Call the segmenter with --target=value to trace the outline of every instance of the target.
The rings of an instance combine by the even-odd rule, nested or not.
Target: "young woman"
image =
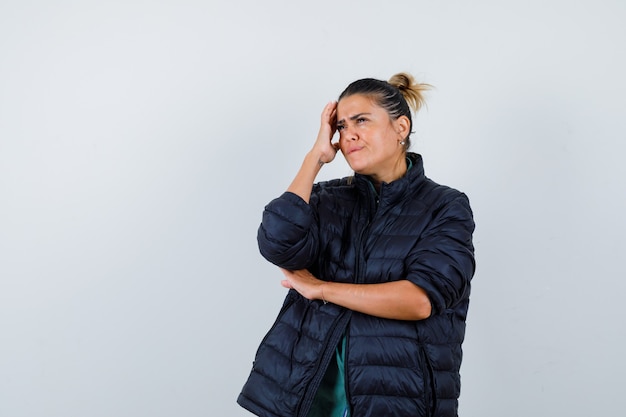
[[[290,289],[276,321],[260,345],[249,378],[238,399],[239,404],[260,417],[309,417],[456,416],[460,386],[459,372],[472,277],[475,269],[472,239],[474,224],[467,196],[456,190],[436,183],[425,176],[421,156],[408,151],[412,126],[411,109],[419,111],[427,85],[416,83],[411,75],[403,73],[394,75],[388,82],[366,78],[350,84],[336,102],[329,103],[322,111],[320,133],[287,191],[266,206],[257,238],[262,255],[284,272],[283,286]],[[314,183],[324,164],[332,162],[339,149],[355,173],[353,177]],[[331,142],[336,132],[340,133],[338,142]]]

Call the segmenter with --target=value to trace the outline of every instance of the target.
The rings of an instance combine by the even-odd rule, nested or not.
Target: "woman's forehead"
[[[381,107],[377,105],[371,97],[359,94],[355,94],[341,99],[338,103],[337,108],[337,116],[338,120],[345,118],[349,118],[355,115],[363,113],[372,113],[384,111]]]

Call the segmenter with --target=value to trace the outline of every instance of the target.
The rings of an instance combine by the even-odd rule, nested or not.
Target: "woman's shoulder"
[[[453,187],[439,183],[429,178],[425,177],[423,182],[417,191],[412,194],[412,201],[422,205],[432,212],[438,212],[442,210],[446,207],[461,206],[471,211],[469,199],[465,193]]]
[[[311,197],[311,201],[313,205],[322,205],[326,207],[350,206],[357,200],[357,191],[354,177],[345,177],[319,182],[313,185]]]
[[[467,196],[461,191],[448,185],[440,183],[425,175],[423,158],[420,154],[410,153],[407,155],[413,161],[413,174],[414,182],[412,186],[415,188],[415,192],[422,198],[429,198],[434,200],[446,202],[455,200],[459,198],[467,198]]]

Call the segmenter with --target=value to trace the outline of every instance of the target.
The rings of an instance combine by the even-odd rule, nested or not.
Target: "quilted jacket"
[[[352,417],[415,416],[453,417],[457,415],[460,380],[459,372],[471,283],[475,268],[472,234],[475,226],[466,194],[434,182],[425,176],[421,155],[407,153],[413,166],[402,178],[382,185],[378,194],[366,176],[359,175],[315,184],[309,204],[294,194],[287,192],[266,206],[258,233],[259,250],[268,261],[287,269],[307,269],[322,280],[352,283],[379,283],[407,279],[427,291],[432,307],[431,317],[417,322],[377,318],[318,300],[308,300],[290,289],[275,322],[259,346],[250,375],[238,398],[239,404],[260,417],[306,417],[319,384],[341,338],[346,337],[345,366],[346,390]]]

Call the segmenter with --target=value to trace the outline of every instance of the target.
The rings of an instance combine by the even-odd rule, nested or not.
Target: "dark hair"
[[[405,151],[410,147],[410,134],[412,130],[412,114],[411,109],[416,113],[425,103],[423,92],[431,87],[429,84],[417,83],[411,75],[407,73],[398,73],[391,77],[388,82],[371,78],[360,79],[351,83],[339,96],[339,100],[352,95],[358,94],[370,97],[381,107],[386,110],[390,118],[395,120],[402,116],[406,116],[410,122],[409,134],[405,139]]]

